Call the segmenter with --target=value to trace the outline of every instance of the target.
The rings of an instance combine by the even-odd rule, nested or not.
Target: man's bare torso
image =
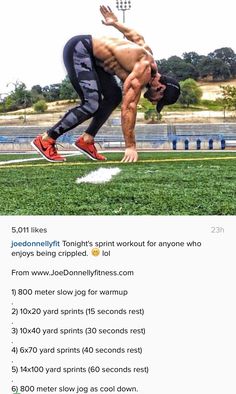
[[[92,37],[93,49],[93,53],[95,58],[99,60],[102,67],[107,71],[116,74],[123,82],[132,71],[136,63],[142,61],[146,61],[150,62],[150,66],[155,63],[152,55],[145,48],[138,45],[132,42],[122,39],[106,37],[96,38]]]

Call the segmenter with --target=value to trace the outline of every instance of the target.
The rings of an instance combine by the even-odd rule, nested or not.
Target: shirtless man
[[[175,102],[179,96],[180,90],[178,83],[160,75],[157,70],[157,66],[150,48],[146,45],[142,36],[133,30],[120,23],[109,7],[101,6],[100,10],[104,18],[103,23],[114,27],[122,33],[126,39],[106,37],[97,38],[89,35],[77,36],[69,40],[64,49],[63,55],[66,68],[71,82],[81,99],[81,104],[69,110],[59,122],[42,135],[36,137],[32,143],[33,147],[49,161],[58,162],[66,160],[56,150],[55,143],[58,137],[92,117],[91,123],[83,134],[75,142],[74,146],[93,160],[107,160],[104,156],[97,152],[94,142],[94,138],[101,127],[122,100],[121,115],[121,121],[125,144],[125,152],[122,162],[136,162],[138,158],[135,139],[135,128],[137,105],[143,88],[148,87],[145,97],[154,104],[157,104],[157,110],[161,109],[163,105]],[[123,94],[115,78],[114,73],[123,83]],[[158,108],[159,103],[161,108]]]

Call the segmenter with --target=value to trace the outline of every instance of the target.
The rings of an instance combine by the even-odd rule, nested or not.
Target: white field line
[[[43,158],[41,157],[39,158],[31,158],[23,159],[19,159],[4,161],[0,162],[0,165],[5,165],[15,163],[21,163],[25,162],[34,161],[43,160]]]
[[[90,183],[99,184],[109,182],[112,178],[114,176],[120,173],[122,171],[117,167],[113,168],[100,168],[97,170],[91,172],[87,175],[81,178],[77,178],[76,181],[77,184],[84,183]]]
[[[2,161],[1,160],[0,165],[4,165],[16,163],[20,163],[34,161],[44,160],[46,159],[42,157],[39,157],[35,158],[19,159],[10,160],[6,161]],[[68,157],[78,155],[78,153],[74,154],[71,153],[71,154],[64,155],[64,157]],[[80,152],[79,154],[81,154]]]

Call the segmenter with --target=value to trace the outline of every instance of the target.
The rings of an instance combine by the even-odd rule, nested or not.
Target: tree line
[[[236,77],[236,55],[231,48],[226,47],[217,49],[206,56],[197,54],[196,52],[185,52],[182,57],[172,56],[167,59],[161,59],[157,61],[159,72],[170,76],[181,82],[182,92],[179,102],[184,105],[189,105],[199,102],[201,94],[197,86],[193,87],[194,81],[205,79],[209,81],[229,81]],[[31,90],[27,90],[26,85],[22,82],[17,81],[13,84],[14,88],[6,97],[0,98],[0,112],[6,112],[21,109],[25,109],[33,105],[35,106],[37,112],[44,112],[47,107],[46,103],[61,100],[76,100],[78,97],[69,80],[67,75],[62,82],[45,86],[36,85],[31,88]],[[224,89],[223,96],[235,95],[234,88],[229,88],[227,92]]]
[[[64,80],[60,83],[53,84],[42,87],[39,85],[35,85],[28,91],[24,82],[17,81],[13,83],[14,89],[5,97],[1,99],[0,106],[0,112],[4,112],[13,111],[20,109],[24,109],[29,107],[37,103],[42,103],[42,110],[43,108],[43,103],[44,103],[62,100],[74,100],[78,98],[78,96],[71,84],[67,75]]]
[[[173,56],[167,59],[162,59],[158,61],[158,65],[160,73],[169,75],[180,81],[190,78],[197,80],[207,79],[209,81],[228,81],[236,77],[236,53],[230,48],[226,47],[224,48],[217,49],[206,56],[197,54],[196,52],[186,52],[181,56],[183,57]]]

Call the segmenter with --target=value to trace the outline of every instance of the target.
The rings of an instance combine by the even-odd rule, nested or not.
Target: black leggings
[[[65,66],[67,70],[69,78],[74,88],[78,94],[81,100],[81,104],[69,110],[58,123],[48,130],[48,134],[51,138],[56,139],[61,135],[87,120],[93,117],[89,127],[84,131],[94,137],[116,107],[118,106],[122,99],[122,92],[114,76],[106,72],[99,66],[95,64],[95,59],[92,52],[92,41],[91,36],[76,36],[69,40],[64,49],[63,55]]]

